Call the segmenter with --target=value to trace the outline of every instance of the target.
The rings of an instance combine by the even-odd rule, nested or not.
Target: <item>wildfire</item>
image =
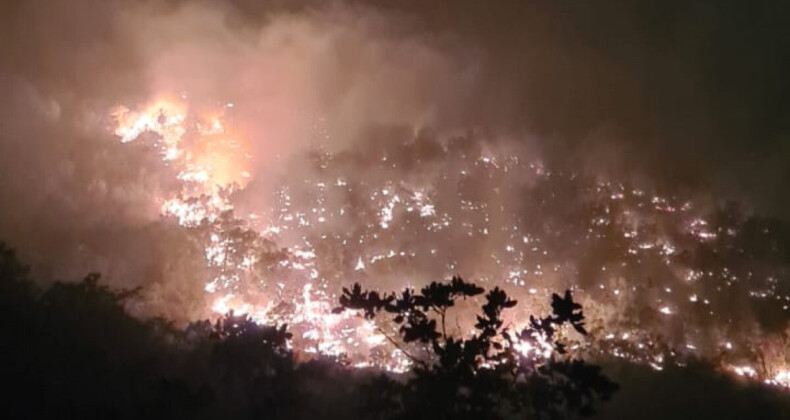
[[[138,109],[119,107],[112,111],[115,135],[124,143],[145,142],[160,156],[163,167],[172,169],[181,190],[160,200],[161,214],[186,229],[200,233],[207,272],[204,291],[214,297],[210,312],[245,314],[264,324],[287,324],[294,332],[294,347],[302,353],[348,358],[357,367],[373,366],[403,372],[411,363],[402,350],[389,345],[387,328],[349,313],[333,314],[339,287],[364,276],[402,279],[388,290],[402,289],[404,276],[438,277],[469,270],[475,281],[505,283],[519,300],[537,308],[548,292],[569,286],[585,298],[585,313],[609,323],[585,351],[595,351],[662,369],[669,360],[681,360],[684,355],[713,355],[718,351],[735,361],[738,340],[747,341],[753,337],[716,337],[727,345],[720,349],[705,349],[695,335],[669,346],[653,329],[686,319],[690,307],[699,316],[715,316],[716,295],[699,284],[719,280],[718,293],[738,283],[743,275],[725,268],[718,272],[689,266],[682,250],[714,242],[723,236],[690,202],[650,195],[639,189],[601,182],[585,193],[595,199],[590,220],[573,220],[578,230],[526,220],[504,197],[518,194],[525,177],[550,185],[559,177],[528,157],[489,152],[476,156],[466,151],[453,155],[450,146],[442,146],[448,155],[445,170],[426,174],[420,182],[404,182],[397,161],[383,153],[378,162],[380,172],[394,176],[368,174],[361,182],[333,167],[335,155],[320,155],[322,179],[301,179],[282,185],[273,198],[272,208],[239,219],[230,194],[244,189],[251,178],[252,164],[245,136],[231,127],[236,104],[196,107],[185,96],[178,100],[160,99]],[[567,262],[584,258],[573,243],[608,243],[619,260],[602,261],[595,269],[596,283],[586,288],[561,283],[561,279],[579,277],[579,264]],[[724,370],[743,377],[790,389],[790,371],[772,368],[757,370],[754,363],[723,364]],[[638,296],[655,316],[655,324],[619,326],[610,321]],[[538,346],[517,342],[517,350],[529,357],[547,357],[552,348],[538,339]],[[762,289],[748,290],[747,298],[790,300],[776,293],[775,280]],[[649,279],[647,288],[628,281],[643,274],[634,268],[643,266],[675,282]],[[785,366],[779,356],[773,366]],[[513,319],[516,326],[526,318]]]
[[[115,123],[114,133],[125,143],[147,139],[152,147],[158,151],[164,163],[173,166],[178,170],[177,179],[185,183],[185,189],[192,194],[211,193],[218,187],[230,187],[243,188],[249,178],[250,160],[244,149],[243,137],[228,128],[225,122],[228,113],[233,108],[228,106],[203,112],[191,110],[188,101],[184,100],[159,99],[139,110],[133,110],[120,105],[110,113]]]

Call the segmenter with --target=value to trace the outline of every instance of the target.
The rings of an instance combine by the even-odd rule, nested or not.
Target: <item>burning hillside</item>
[[[291,325],[298,334],[295,345],[303,352],[351,357],[359,365],[368,363],[372,355],[387,368],[398,369],[407,363],[374,323],[331,313],[341,287],[357,281],[376,289],[398,290],[461,273],[484,284],[502,286],[526,306],[522,316],[546,301],[552,291],[569,288],[581,298],[596,328],[593,342],[577,344],[577,351],[608,354],[663,368],[665,363],[683,363],[689,356],[711,359],[737,374],[788,387],[782,329],[776,330],[776,316],[786,320],[790,296],[781,286],[787,267],[781,264],[781,226],[746,218],[733,207],[712,211],[682,197],[664,197],[636,186],[595,179],[573,172],[553,171],[526,150],[510,147],[476,132],[441,138],[433,134],[380,130],[379,138],[360,147],[334,153],[317,149],[291,158],[302,172],[285,176],[262,201],[271,205],[257,208],[245,193],[255,182],[244,168],[251,158],[227,121],[232,119],[233,104],[225,104],[214,119],[191,115],[188,99],[177,105],[159,102],[140,111],[115,111],[115,133],[123,142],[142,141],[170,167],[181,186],[172,196],[158,197],[162,217],[188,232],[204,248],[204,289],[215,313],[247,313],[259,322]],[[466,332],[463,309],[457,310],[456,333]],[[511,321],[517,327],[528,321],[516,314]]]
[[[668,3],[570,8],[556,3],[515,1],[492,5],[475,2],[277,1],[5,1],[0,10],[0,237],[17,250],[44,284],[101,271],[108,286],[143,290],[127,309],[139,317],[163,316],[181,325],[233,311],[265,324],[289,324],[297,353],[347,358],[351,364],[403,371],[409,362],[389,340],[388,323],[333,311],[344,286],[359,283],[369,290],[398,291],[459,275],[488,289],[500,287],[522,304],[506,317],[514,329],[527,324],[527,314],[545,313],[550,294],[569,289],[584,308],[590,334],[585,341],[567,331],[574,351],[591,358],[622,358],[659,370],[700,357],[739,377],[790,388],[790,232],[788,228],[787,111],[788,38],[782,6],[715,7]],[[475,319],[461,304],[449,316],[453,335],[469,334]]]

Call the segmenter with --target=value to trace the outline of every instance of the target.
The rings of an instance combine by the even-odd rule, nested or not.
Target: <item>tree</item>
[[[497,419],[512,415],[526,415],[532,418],[561,418],[592,414],[595,401],[609,399],[618,386],[601,374],[600,368],[573,358],[555,334],[567,324],[580,334],[586,335],[581,305],[574,302],[570,291],[552,297],[552,314],[542,318],[531,316],[527,327],[517,332],[503,326],[502,313],[518,303],[497,287],[487,293],[471,337],[455,337],[446,332],[447,313],[457,300],[471,298],[485,293],[485,289],[454,276],[449,282],[434,282],[418,291],[408,288],[398,295],[363,290],[359,283],[343,290],[336,312],[355,309],[370,320],[385,312],[398,327],[400,342],[390,338],[413,362],[413,371],[404,383],[382,377],[374,386],[390,395],[394,410],[378,415],[387,418],[475,419],[486,418]],[[420,343],[428,353],[425,358],[408,352],[401,344]]]

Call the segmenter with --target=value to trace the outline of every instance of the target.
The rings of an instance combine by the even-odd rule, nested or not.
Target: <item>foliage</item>
[[[498,418],[503,409],[557,417],[565,412],[584,412],[610,383],[592,366],[571,360],[534,363],[512,351],[511,343],[572,321],[581,328],[584,319],[569,295],[556,301],[555,313],[507,339],[500,316],[502,311],[516,304],[500,289],[489,291],[477,326],[479,334],[473,339],[456,339],[443,330],[444,316],[457,301],[484,294],[484,290],[457,277],[448,283],[433,283],[417,293],[408,290],[399,296],[363,292],[358,285],[344,295],[343,302],[373,318],[383,311],[397,319],[403,340],[427,345],[437,357],[417,365],[406,383],[373,372],[354,370],[327,359],[298,362],[289,347],[290,334],[285,326],[258,325],[246,316],[229,313],[215,322],[198,321],[181,330],[163,319],[143,320],[130,316],[123,307],[138,294],[138,290],[113,290],[102,284],[98,275],[92,274],[77,283],[57,283],[46,289],[35,287],[26,269],[10,250],[0,244],[0,350],[0,380],[6,392],[2,395],[3,419],[49,418],[194,419],[317,419],[433,417]],[[544,401],[550,402],[555,411],[547,411]]]
[[[586,335],[581,305],[574,302],[570,291],[552,297],[552,314],[542,318],[530,317],[529,325],[518,332],[503,326],[502,312],[518,304],[498,287],[485,294],[485,302],[476,318],[475,333],[468,337],[455,337],[447,333],[447,313],[458,299],[473,298],[484,293],[485,289],[454,276],[449,282],[434,282],[416,292],[408,287],[399,295],[365,291],[357,284],[343,290],[336,313],[347,309],[360,311],[369,320],[383,312],[391,315],[403,343],[419,343],[429,350],[429,357],[423,358],[404,351],[414,362],[414,373],[403,383],[392,381],[379,382],[377,386],[387,391],[395,402],[395,408],[382,417],[395,418],[502,418],[516,414],[526,415],[532,418],[563,418],[577,414],[588,415],[593,413],[593,402],[610,398],[618,386],[601,374],[599,367],[568,357],[566,346],[555,335],[566,324],[582,335]]]

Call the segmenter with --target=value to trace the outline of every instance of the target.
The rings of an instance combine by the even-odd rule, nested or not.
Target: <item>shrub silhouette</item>
[[[403,350],[413,363],[412,375],[404,382],[383,378],[374,386],[391,399],[389,412],[379,417],[400,418],[464,419],[503,418],[516,414],[537,418],[564,418],[569,416],[593,414],[594,401],[610,399],[618,386],[601,374],[600,368],[567,356],[566,345],[556,338],[556,332],[566,324],[582,335],[586,335],[581,305],[574,302],[570,291],[552,297],[552,314],[542,318],[530,317],[529,326],[519,331],[511,331],[503,326],[502,313],[518,303],[497,287],[485,294],[485,302],[476,318],[475,331],[469,338],[453,337],[446,332],[447,312],[457,300],[471,298],[485,293],[484,289],[455,276],[449,282],[434,282],[417,291],[408,288],[398,295],[363,290],[359,283],[343,290],[336,312],[358,309],[364,317],[371,319],[383,313],[391,314],[403,344],[420,343],[428,352],[428,356],[421,357]],[[374,401],[376,409],[381,406],[381,401]]]
[[[247,316],[230,313],[213,323],[204,319],[179,330],[164,319],[142,320],[128,315],[123,306],[138,290],[113,290],[101,284],[100,277],[94,273],[75,283],[57,283],[46,289],[38,289],[12,251],[0,243],[0,352],[0,380],[5,391],[1,394],[3,418],[154,419],[303,419],[450,418],[499,418],[512,413],[532,413],[534,418],[589,412],[595,398],[608,396],[615,387],[595,367],[568,359],[534,360],[512,350],[512,343],[539,339],[536,334],[544,334],[558,351],[560,343],[551,339],[554,329],[568,322],[583,329],[583,317],[569,294],[557,300],[553,316],[535,320],[525,331],[509,332],[502,327],[501,312],[516,303],[498,288],[488,292],[477,325],[478,334],[470,339],[453,338],[443,329],[446,313],[458,300],[484,294],[484,290],[457,277],[446,283],[433,283],[418,293],[408,290],[398,297],[363,291],[358,284],[340,298],[347,308],[361,309],[368,318],[388,312],[399,327],[402,341],[425,344],[431,356],[415,362],[414,371],[404,380],[369,371],[350,369],[329,359],[297,362],[288,344],[290,337],[286,326],[258,325]]]

